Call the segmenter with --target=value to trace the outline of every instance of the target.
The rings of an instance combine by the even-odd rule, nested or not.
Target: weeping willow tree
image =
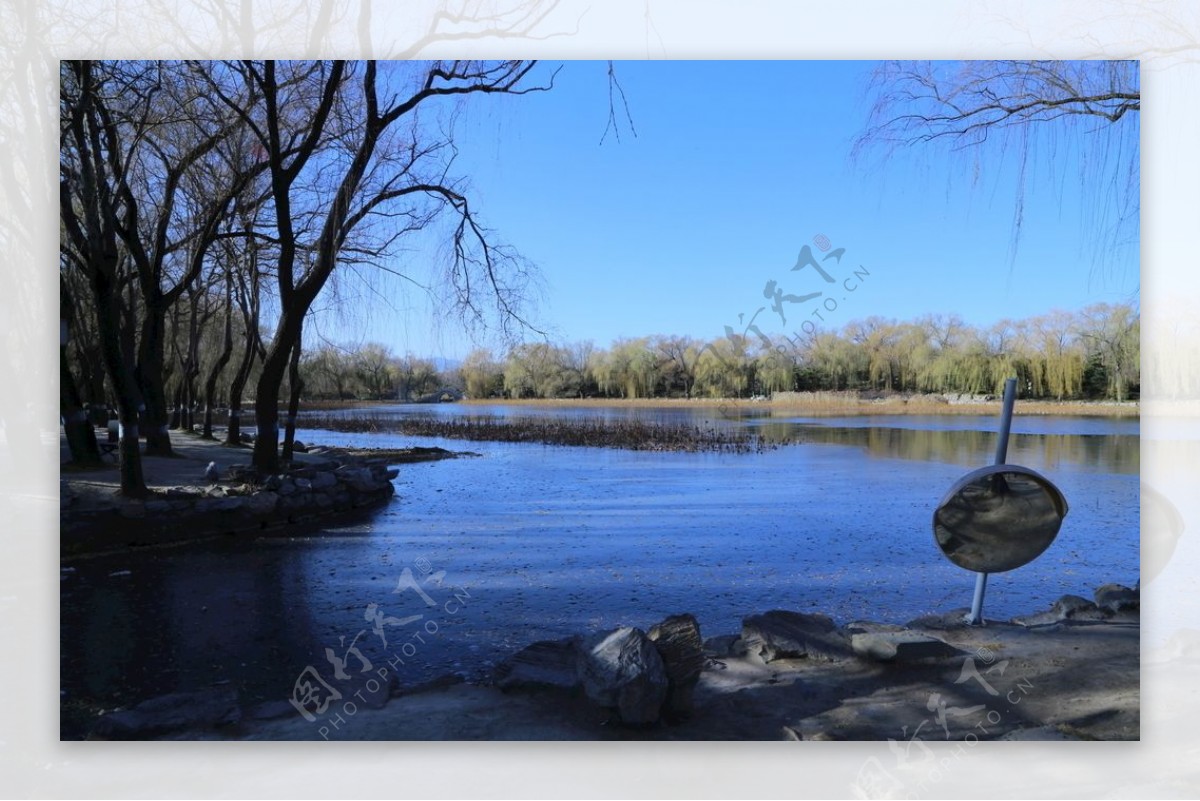
[[[654,394],[658,385],[661,361],[652,352],[648,338],[616,340],[608,352],[596,360],[596,379],[601,390],[610,396],[614,394],[627,399],[646,398]]]
[[[815,369],[824,382],[824,388],[836,391],[854,388],[864,379],[869,367],[869,356],[847,336],[841,336],[833,332],[819,333],[811,339],[806,350],[806,362]]]
[[[765,393],[794,390],[796,381],[797,354],[791,344],[781,338],[773,343],[772,347],[763,349],[757,359],[756,378],[759,390]]]
[[[899,388],[903,391],[914,392],[920,390],[919,377],[937,355],[926,334],[917,323],[899,324],[896,334],[895,346]]]
[[[1081,335],[1088,344],[1090,352],[1103,368],[1107,383],[1107,396],[1119,401],[1126,401],[1132,388],[1140,385],[1140,320],[1136,311],[1129,305],[1100,303],[1090,306],[1081,313],[1082,322]]]
[[[897,389],[900,355],[897,349],[897,331],[895,323],[876,316],[860,321],[855,321],[846,325],[845,334],[865,355],[867,381],[872,389],[890,390]]]
[[[696,370],[696,387],[699,392],[710,397],[743,397],[752,385],[754,367],[749,338],[735,334],[709,342],[699,357]]]
[[[504,388],[503,366],[496,362],[490,350],[483,348],[477,348],[467,355],[460,367],[460,374],[467,396],[475,399],[488,398],[501,393]]]
[[[1042,395],[1060,400],[1081,394],[1085,355],[1075,329],[1075,322],[1072,316],[1064,312],[1058,311],[1034,319],[1031,323],[1031,348],[1036,355],[1038,381],[1035,385]]]
[[[978,186],[991,172],[1015,171],[1010,257],[1014,259],[1025,219],[1026,199],[1035,180],[1046,179],[1054,185],[1074,172],[1085,202],[1080,241],[1092,250],[1097,265],[1114,262],[1117,252],[1137,254],[1140,207],[1140,75],[1137,61],[888,61],[874,72],[869,89],[873,104],[866,128],[853,145],[855,158],[889,160],[905,150],[919,155],[949,154],[957,175],[968,174]]]
[[[503,388],[510,398],[558,398],[578,396],[584,377],[571,363],[570,355],[566,347],[543,342],[517,344],[509,353],[503,368]]]

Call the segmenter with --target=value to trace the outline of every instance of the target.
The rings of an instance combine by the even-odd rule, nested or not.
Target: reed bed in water
[[[699,452],[706,451],[745,453],[765,451],[777,447],[778,443],[767,443],[754,432],[704,423],[698,425],[674,424],[636,420],[601,421],[592,419],[488,418],[467,418],[445,419],[431,416],[391,417],[364,414],[351,417],[311,414],[302,418],[303,426],[345,432],[392,432],[410,435],[481,441],[522,442],[556,445],[618,448],[626,450]]]
[[[992,400],[950,401],[948,395],[922,395],[861,391],[775,393],[771,400],[705,398],[687,399],[652,398],[646,399],[531,399],[527,400],[493,399],[460,401],[463,406],[527,406],[531,408],[682,408],[713,409],[726,416],[735,416],[741,412],[800,414],[815,416],[912,415],[990,415],[999,413],[1002,403],[997,395]],[[1019,397],[1015,409],[1017,415],[1046,416],[1135,417],[1139,415],[1139,402],[1031,400]]]

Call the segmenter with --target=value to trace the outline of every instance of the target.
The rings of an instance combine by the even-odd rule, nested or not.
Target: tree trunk
[[[73,463],[84,465],[100,464],[101,459],[94,429],[81,403],[76,383],[69,369],[67,357],[67,349],[65,343],[60,348],[60,409],[65,435]]]
[[[73,296],[65,279],[60,278],[60,316],[62,329],[59,352],[60,370],[60,412],[63,422],[64,433],[73,462],[77,464],[99,464],[101,459],[92,424],[83,406],[77,384],[69,367],[68,346],[74,302]],[[7,431],[12,431],[17,427],[10,424]]]
[[[180,430],[187,432],[192,430],[193,418],[193,410],[195,394],[194,379],[194,367],[189,363],[184,366],[181,384],[182,390],[182,401],[180,411]]]
[[[165,316],[151,298],[145,298],[145,313],[135,375],[145,405],[142,420],[145,427],[146,455],[173,456],[169,433],[163,372],[165,325]]]
[[[175,386],[173,394],[173,407],[170,413],[169,428],[177,430],[182,427],[181,419],[182,389],[182,384]]]
[[[60,190],[60,219],[69,242],[74,245],[79,265],[87,276],[95,306],[99,344],[106,372],[117,396],[121,426],[120,453],[120,494],[132,497],[143,497],[148,494],[143,474],[138,435],[138,416],[142,400],[133,372],[134,288],[130,281],[130,301],[127,306],[121,297],[120,260],[114,221],[102,199],[112,197],[102,186],[108,179],[108,175],[96,173],[117,161],[124,148],[110,136],[110,128],[101,121],[101,106],[94,82],[91,62],[81,61],[68,65],[78,82],[79,95],[72,111],[63,146],[64,165],[69,164],[72,152],[78,154],[77,171],[68,166],[69,180],[63,181]],[[78,207],[82,210],[82,217],[75,212]]]
[[[281,315],[272,343],[265,357],[256,395],[255,405],[256,423],[258,431],[254,446],[253,465],[261,473],[277,473],[279,469],[279,442],[278,407],[283,378],[288,366],[293,348],[299,348],[303,316],[307,309],[285,308]]]
[[[196,413],[199,403],[199,386],[198,381],[200,374],[200,362],[197,345],[191,356],[191,362],[187,376],[188,396],[188,404],[186,408],[186,431],[194,432]]]
[[[202,438],[207,439],[213,439],[212,427],[213,421],[213,408],[215,401],[217,383],[221,374],[230,360],[233,348],[232,325],[232,275],[227,270],[226,277],[226,295],[224,312],[225,316],[222,349],[206,377],[204,389],[204,398],[205,406]]]
[[[245,330],[245,348],[238,368],[230,387],[229,404],[229,417],[226,441],[227,445],[239,445],[241,441],[240,432],[240,419],[243,395],[253,367],[254,360],[259,350],[258,332],[259,310],[259,277],[257,269],[257,260],[255,252],[250,249],[246,278],[249,282],[248,287],[239,273],[238,277],[238,304],[242,314]],[[245,227],[249,232],[249,223]]]
[[[290,394],[282,453],[282,461],[291,462],[294,456],[294,446],[296,422],[300,396],[303,389],[303,382],[300,376],[299,368],[301,352],[301,342],[297,340],[297,344],[293,347],[289,367],[289,376]]]
[[[120,321],[122,316],[120,299],[110,277],[116,269],[110,271],[99,268],[93,274],[93,290],[97,303],[97,318],[105,366],[117,396],[120,431],[119,454],[120,476],[120,494],[129,497],[144,497],[149,493],[145,483],[139,445],[138,423],[141,400],[130,362],[126,357],[128,342],[123,340]]]
[[[188,430],[189,409],[191,400],[188,382],[188,367],[185,363],[181,370],[181,375],[179,391],[179,402],[178,413],[179,419],[177,428],[181,431]]]
[[[268,352],[267,357],[264,361],[255,402],[255,413],[257,430],[252,459],[253,466],[262,474],[277,473],[279,469],[279,442],[278,409],[279,395],[290,349],[279,348],[275,343]]]
[[[242,358],[229,390],[229,412],[225,445],[241,445],[240,429],[242,406],[242,398],[251,373],[256,352],[255,344],[251,335],[249,335]]]
[[[107,402],[103,361],[99,346],[99,335],[94,326],[94,314],[88,314],[84,308],[76,304],[75,299],[81,291],[85,297],[90,297],[91,291],[85,282],[81,284],[75,270],[64,273],[60,282],[60,304],[62,317],[67,320],[71,333],[68,348],[68,363],[76,369],[72,372],[81,402],[96,404]]]
[[[190,434],[194,429],[195,414],[198,398],[198,387],[197,382],[200,372],[199,344],[200,330],[211,316],[211,311],[206,308],[204,316],[200,317],[199,300],[202,293],[192,286],[187,289],[189,314],[187,349],[183,367],[183,378],[185,389],[185,404],[182,411],[182,428]]]

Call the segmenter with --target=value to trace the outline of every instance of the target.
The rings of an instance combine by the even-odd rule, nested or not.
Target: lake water
[[[969,605],[975,577],[949,563],[934,546],[930,523],[936,505],[959,476],[992,460],[997,422],[995,416],[861,417],[716,416],[715,410],[676,411],[445,405],[372,410],[374,414],[640,416],[645,419],[755,426],[766,439],[798,438],[799,442],[760,453],[661,453],[304,430],[299,438],[323,444],[378,447],[433,446],[478,452],[479,457],[402,466],[393,502],[361,520],[308,535],[79,561],[62,575],[62,685],[67,697],[102,706],[229,681],[246,699],[283,700],[306,665],[328,674],[327,648],[355,670],[351,645],[377,666],[389,663],[408,683],[455,671],[474,676],[529,642],[624,625],[647,627],[669,614],[692,612],[706,636],[739,631],[742,617],[775,608],[825,612],[840,622],[862,619],[896,622]],[[984,615],[998,620],[1043,609],[1065,592],[1085,595],[1104,582],[1135,583],[1139,572],[1139,437],[1136,419],[1017,417],[1007,460],[1039,471],[1060,486],[1071,508],[1057,539],[1037,562],[990,578]]]

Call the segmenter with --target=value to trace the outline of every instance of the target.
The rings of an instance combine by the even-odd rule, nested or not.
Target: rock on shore
[[[826,616],[777,610],[744,619],[742,633],[708,638],[699,652],[700,626],[690,615],[672,616],[645,631],[631,626],[585,636],[533,643],[496,668],[493,687],[446,681],[380,693],[378,709],[360,708],[333,735],[278,703],[237,711],[219,691],[184,704],[179,693],[100,718],[92,737],[203,739],[453,739],[888,740],[921,739],[966,742],[981,739],[1139,739],[1139,651],[1138,589],[1106,584],[1095,592],[1097,603],[1066,595],[1045,612],[981,626],[965,625],[961,609],[900,625],[859,620],[842,626]]]

